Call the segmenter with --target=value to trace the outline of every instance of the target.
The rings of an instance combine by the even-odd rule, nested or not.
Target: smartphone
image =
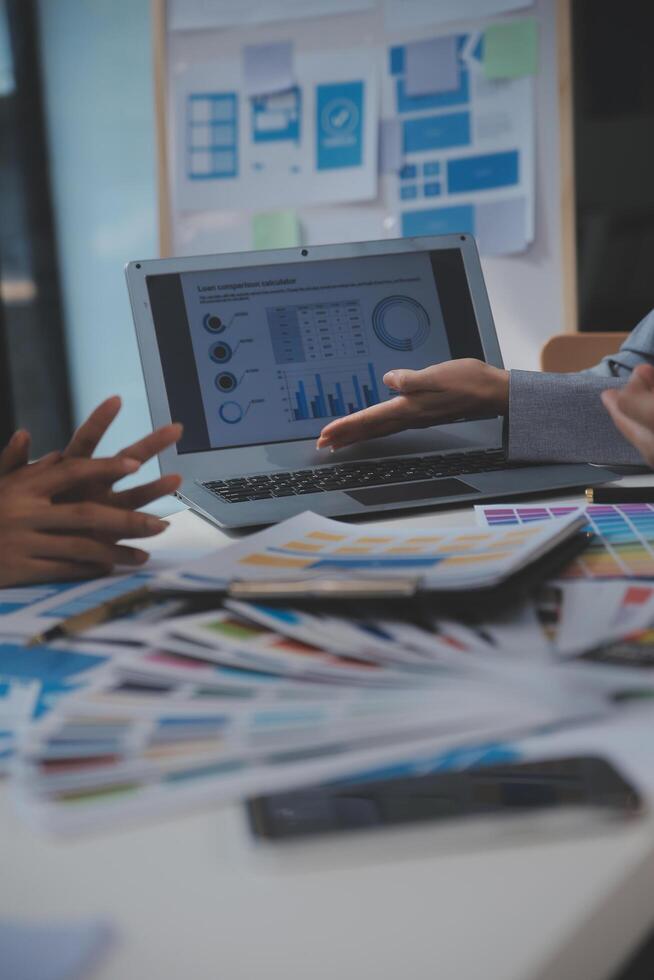
[[[644,810],[644,803],[638,791],[605,759],[593,755],[504,764],[370,782],[332,784],[253,798],[246,803],[250,825],[255,836],[273,841],[336,832],[386,827],[422,822],[459,821],[463,818],[502,815],[533,814],[546,811],[581,810],[587,815],[627,818],[640,815]]]

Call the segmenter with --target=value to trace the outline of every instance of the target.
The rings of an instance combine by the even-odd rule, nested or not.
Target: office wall
[[[156,188],[149,0],[38,0],[50,159],[75,416],[78,421],[102,398],[117,392],[124,398],[124,410],[102,448],[111,452],[148,429],[150,423],[123,272],[123,264],[131,258],[156,256]]]

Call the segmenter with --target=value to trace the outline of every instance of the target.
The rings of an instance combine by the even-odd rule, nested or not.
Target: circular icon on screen
[[[221,372],[215,376],[215,384],[219,391],[227,393],[233,391],[237,385],[237,378],[230,372]]]
[[[378,303],[373,311],[372,318],[373,331],[377,337],[385,346],[398,351],[411,351],[424,344],[429,335],[430,325],[429,317],[423,306],[412,297],[397,295],[388,297]]]
[[[219,315],[212,313],[207,313],[203,319],[203,324],[206,330],[215,334],[223,332],[226,328],[226,325]]]
[[[232,354],[232,349],[226,342],[218,342],[213,344],[209,351],[210,358],[215,362],[220,364],[228,362],[231,358]]]
[[[219,411],[219,415],[223,422],[230,424],[235,424],[241,421],[243,417],[243,411],[241,405],[235,401],[227,401],[220,406]]]

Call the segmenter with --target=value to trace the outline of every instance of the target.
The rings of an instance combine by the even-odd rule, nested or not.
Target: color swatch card
[[[583,510],[588,520],[587,527],[595,536],[587,548],[559,577],[569,579],[654,578],[654,506],[644,503],[615,505],[592,505],[582,508],[566,505],[539,506],[503,505],[475,507],[477,521],[482,527],[501,528],[529,527]]]
[[[230,582],[247,580],[276,581],[312,578],[337,579],[400,576],[418,580],[422,588],[432,590],[456,590],[497,584],[546,553],[581,527],[582,521],[576,513],[530,527],[456,528],[413,530],[393,530],[373,524],[353,526],[306,512],[299,515],[161,576],[161,585],[192,589],[214,589],[226,587]]]

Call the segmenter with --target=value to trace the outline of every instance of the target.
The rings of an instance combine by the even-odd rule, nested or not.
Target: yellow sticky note
[[[271,249],[300,246],[300,227],[297,214],[293,209],[255,214],[252,219],[252,226],[253,248],[258,249]]]
[[[538,67],[538,24],[534,17],[517,20],[496,22],[487,28],[484,35],[483,60],[483,68],[487,79],[511,79],[535,74]]]

